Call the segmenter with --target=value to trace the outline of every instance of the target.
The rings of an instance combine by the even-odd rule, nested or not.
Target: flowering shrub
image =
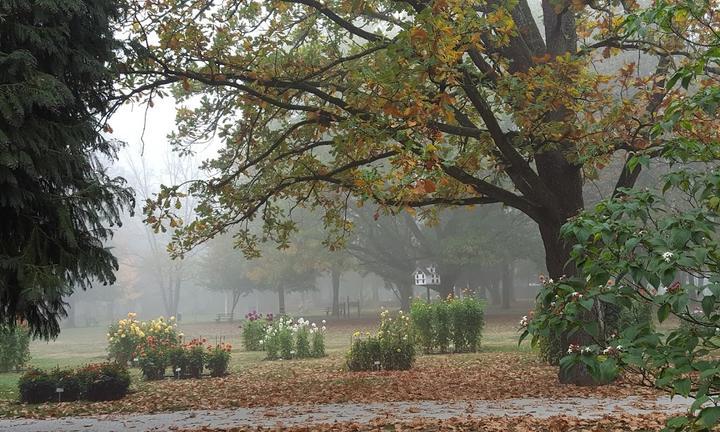
[[[326,328],[324,325],[319,328],[313,325],[310,331],[311,335],[311,356],[317,358],[326,356],[325,349],[325,332]],[[323,324],[326,322],[323,320]]]
[[[472,297],[457,298],[453,297],[446,300],[432,303],[417,299],[411,306],[410,316],[420,345],[426,353],[438,352],[443,353],[449,352],[451,345],[453,352],[476,352],[480,344],[482,329],[484,325],[484,306],[482,302]]]
[[[136,313],[128,313],[127,318],[119,321],[115,324],[111,325],[107,334],[108,340],[108,349],[109,357],[118,363],[122,364],[126,364],[135,357],[133,356],[148,337],[152,337],[158,343],[163,343],[167,345],[174,345],[178,343],[182,335],[177,330],[177,326],[174,316],[167,320],[163,316],[147,322],[136,320]]]
[[[82,399],[93,401],[118,400],[127,394],[131,380],[128,372],[125,366],[111,363],[102,363],[100,364],[91,364],[76,370],[63,370],[57,369],[49,373],[38,369],[30,369],[20,378],[18,385],[20,401],[28,403],[39,403],[55,401],[71,401]],[[62,388],[64,392],[56,393],[56,388]]]
[[[231,357],[231,348],[232,350],[231,344],[221,343],[212,348],[208,345],[207,362],[207,367],[212,377],[220,377],[226,375]]]
[[[542,306],[527,324],[522,337],[531,335],[533,342],[549,334],[568,335],[560,367],[563,374],[585,369],[595,383],[612,380],[620,374],[673,395],[689,397],[692,402],[686,413],[670,419],[665,430],[716,430],[720,417],[720,359],[717,355],[720,338],[720,274],[718,264],[720,249],[717,229],[720,224],[720,174],[716,169],[708,170],[686,169],[687,156],[677,152],[704,150],[705,146],[683,148],[686,143],[676,142],[677,146],[663,149],[665,155],[677,154],[682,168],[662,176],[661,192],[646,190],[624,190],[622,194],[599,202],[593,209],[581,213],[566,224],[560,233],[573,245],[571,257],[578,270],[577,277],[544,283],[537,300]],[[635,316],[645,316],[632,325],[619,326],[617,333],[605,314],[608,305],[625,312],[639,311]],[[662,323],[672,317],[680,322],[679,326],[651,326],[647,317],[648,310],[655,311],[658,322]],[[698,275],[697,285],[684,283],[686,274]],[[677,206],[677,196],[683,196],[683,209]]]
[[[266,353],[266,358],[270,360],[299,358],[320,357],[325,355],[325,350],[324,337],[326,329],[324,319],[321,327],[301,317],[296,322],[290,317],[284,316],[275,320],[268,326],[265,337],[262,341],[262,345]]]
[[[358,332],[354,333],[350,350],[347,356],[347,368],[352,371],[371,370],[407,370],[411,368],[415,359],[415,343],[412,334],[412,328],[409,316],[399,312],[396,318],[391,317],[388,311],[382,311],[381,316],[381,323],[376,335],[368,333],[362,334]]]
[[[169,362],[169,354],[173,347],[167,341],[161,340],[157,340],[152,336],[147,336],[138,348],[138,350],[135,354],[136,359],[145,379],[150,380],[158,380],[163,378]]]
[[[18,325],[11,327],[3,324],[0,328],[0,372],[8,372],[12,370],[18,370],[24,366],[30,358],[29,347],[30,335],[25,325]]]
[[[246,320],[243,325],[243,343],[246,351],[263,351],[262,341],[264,337],[268,326],[273,320],[273,315],[271,314],[264,316],[254,311],[249,313],[245,317]]]
[[[171,367],[174,375],[179,378],[183,377],[200,378],[202,374],[207,355],[203,345],[207,339],[192,339],[191,341],[182,345],[171,348],[168,352],[168,363]]]

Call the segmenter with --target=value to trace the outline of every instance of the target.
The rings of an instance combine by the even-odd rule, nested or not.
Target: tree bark
[[[502,286],[502,309],[509,309],[512,303],[515,301],[514,296],[514,267],[512,261],[506,262],[503,267]]]
[[[409,311],[411,303],[413,291],[413,286],[409,284],[398,285],[398,290],[400,305],[401,310],[405,312]]]
[[[339,300],[340,282],[341,276],[341,272],[335,269],[331,269],[332,291],[332,316],[338,317],[340,313]]]
[[[279,315],[285,315],[286,313],[285,296],[285,290],[284,285],[280,284],[277,289],[278,293],[279,309]]]

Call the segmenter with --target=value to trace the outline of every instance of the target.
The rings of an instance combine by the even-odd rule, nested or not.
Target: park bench
[[[231,322],[233,321],[234,315],[233,313],[218,313],[216,317],[215,322],[220,322],[224,321]]]

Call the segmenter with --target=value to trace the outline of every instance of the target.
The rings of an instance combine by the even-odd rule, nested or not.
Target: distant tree
[[[246,275],[255,285],[257,289],[277,292],[278,298],[278,313],[283,315],[287,312],[285,298],[287,292],[308,291],[316,288],[316,280],[320,273],[317,260],[305,250],[301,242],[296,242],[286,248],[278,249],[268,243],[260,256],[250,261]]]
[[[118,262],[104,242],[112,236],[112,226],[120,223],[121,211],[132,206],[133,195],[122,178],[109,176],[104,165],[116,157],[116,144],[102,135],[103,120],[109,109],[109,100],[113,94],[112,74],[107,65],[115,58],[112,21],[119,16],[118,2],[110,0],[16,0],[0,2],[0,222],[0,326],[25,321],[34,336],[47,338],[59,335],[59,319],[67,314],[63,297],[70,295],[76,288],[86,289],[93,283],[109,284],[114,282]]]
[[[200,260],[198,282],[209,290],[222,292],[230,295],[230,313],[234,313],[236,307],[241,297],[250,293],[258,287],[257,283],[249,278],[247,274],[250,266],[254,264],[246,259],[241,252],[234,248],[231,236],[225,235],[208,242],[205,254]]]
[[[434,262],[441,273],[441,286],[431,286],[441,297],[445,297],[464,284],[474,290],[480,287],[491,292],[495,300],[500,301],[502,295],[503,303],[509,305],[511,295],[513,263],[516,259],[542,260],[542,246],[538,235],[527,218],[517,211],[497,206],[488,206],[471,210],[463,209],[442,212],[437,222],[428,224],[407,213],[391,216],[374,217],[371,210],[364,208],[358,209],[353,218],[356,236],[349,249],[366,269],[383,277],[394,288],[403,309],[409,307],[413,284],[411,275],[418,263]],[[500,283],[502,279],[502,294],[500,294]]]
[[[193,217],[193,210],[196,200],[191,196],[183,196],[177,198],[173,204],[178,210],[180,216],[175,223],[161,229],[155,230],[150,226],[144,224],[138,228],[142,231],[147,247],[137,250],[143,257],[141,265],[145,267],[145,272],[153,277],[156,285],[156,289],[160,291],[165,312],[169,316],[178,315],[183,287],[187,281],[192,280],[195,273],[188,268],[196,264],[197,251],[184,254],[182,259],[174,259],[168,253],[166,245],[175,231],[184,221]],[[162,179],[178,184],[197,177],[197,162],[191,157],[181,157],[173,153],[168,153],[161,164],[155,164],[156,172],[152,172],[143,158],[137,163],[131,160],[130,166],[132,173],[131,179],[139,197],[143,200],[153,199],[153,192]]]

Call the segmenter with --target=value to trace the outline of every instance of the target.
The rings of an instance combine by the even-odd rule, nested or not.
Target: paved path
[[[366,423],[378,417],[388,416],[398,420],[417,418],[445,419],[453,417],[516,416],[530,415],[541,418],[559,415],[565,415],[582,418],[596,418],[622,412],[630,414],[646,414],[654,412],[672,413],[685,411],[691,403],[689,399],[678,397],[672,399],[665,397],[654,400],[646,400],[636,397],[617,399],[589,398],[569,398],[550,400],[534,398],[513,399],[493,401],[480,400],[474,401],[435,401],[356,404],[332,404],[308,406],[284,406],[265,408],[243,408],[208,411],[184,411],[148,414],[123,414],[38,420],[24,419],[0,419],[0,431],[27,432],[70,432],[81,431],[118,432],[161,431],[182,428],[196,428],[207,426],[219,428],[235,426],[263,426],[270,427],[339,422],[351,422]]]

